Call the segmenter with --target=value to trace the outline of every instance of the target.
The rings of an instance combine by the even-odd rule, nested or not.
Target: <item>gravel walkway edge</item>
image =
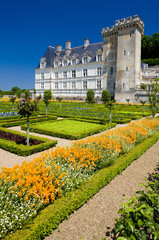
[[[139,190],[138,184],[145,181],[143,180],[150,174],[154,172],[157,167],[159,163],[159,140],[154,145],[147,150],[144,154],[135,161],[126,169],[119,175],[114,178],[111,182],[102,189],[92,198],[90,200],[74,213],[71,215],[69,219],[64,221],[59,225],[58,229],[54,230],[51,235],[45,238],[45,240],[82,240],[82,238],[85,240],[100,240],[105,237],[106,237],[107,227],[113,228],[115,223],[115,218],[119,218],[118,211],[121,208],[123,199],[125,196],[129,198],[136,193],[137,190]],[[106,239],[111,239],[107,237]]]

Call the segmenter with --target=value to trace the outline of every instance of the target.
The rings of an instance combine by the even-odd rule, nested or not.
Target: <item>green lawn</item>
[[[89,135],[103,131],[115,126],[112,122],[112,124],[102,125],[93,123],[83,122],[72,120],[62,119],[64,120],[60,120],[52,122],[45,122],[31,125],[30,128],[31,131],[37,132],[45,134],[59,137],[64,138],[73,139],[77,139],[85,137]]]

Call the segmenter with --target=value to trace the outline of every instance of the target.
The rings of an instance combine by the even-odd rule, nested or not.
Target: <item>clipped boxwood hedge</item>
[[[93,134],[101,132],[107,130],[116,126],[116,123],[109,123],[106,125],[101,125],[100,129],[99,127],[95,129],[90,130],[82,132],[78,134],[74,134],[70,132],[70,134],[68,133],[59,132],[57,128],[57,131],[43,129],[37,126],[35,125],[37,124],[30,125],[30,131],[35,132],[42,134],[50,135],[56,137],[67,139],[75,140],[83,138]],[[22,125],[21,128],[22,130],[26,130],[27,128],[27,126],[26,125]],[[60,121],[64,121],[62,120],[57,120]]]
[[[21,119],[15,120],[11,119],[13,120],[4,121],[0,122],[0,126],[3,127],[7,127],[18,126],[26,123],[27,120],[23,118]],[[50,117],[39,117],[35,118],[34,116],[34,118],[30,118],[30,123],[42,122],[44,121],[53,120],[57,120],[57,116],[54,116]]]
[[[27,156],[37,152],[43,151],[50,148],[55,146],[57,143],[57,141],[48,139],[47,138],[39,137],[31,135],[29,135],[29,138],[32,139],[36,139],[40,141],[42,141],[43,142],[37,145],[29,146],[28,146],[21,144],[17,144],[16,142],[7,140],[5,139],[1,139],[0,137],[0,148],[1,148],[5,150],[16,154],[20,156]],[[3,128],[0,128],[0,130],[10,133],[12,133],[21,136],[26,137],[26,135],[25,133],[21,133],[17,131],[12,130]]]
[[[148,138],[127,153],[119,157],[113,165],[107,168],[105,168],[94,174],[91,179],[84,183],[76,190],[72,191],[64,196],[56,200],[54,204],[51,204],[44,209],[39,212],[38,216],[20,230],[17,230],[15,233],[9,234],[3,239],[8,240],[10,239],[15,240],[36,240],[43,239],[53,231],[53,229],[57,228],[60,222],[68,218],[68,216],[79,208],[85,203],[102,188],[106,185],[116,176],[129,166],[132,162],[138,158],[150,147],[159,139],[159,133],[155,133],[149,138]]]

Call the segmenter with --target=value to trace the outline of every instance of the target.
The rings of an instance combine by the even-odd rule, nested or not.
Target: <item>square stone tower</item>
[[[144,22],[140,19],[138,15],[134,15],[134,17],[129,17],[126,19],[124,18],[115,22],[115,26],[112,26],[109,28],[102,29],[103,43],[103,88],[108,90],[111,94],[116,100],[118,102],[126,102],[126,99],[130,99],[130,102],[135,102],[135,90],[137,86],[141,84],[141,39],[144,32]]]

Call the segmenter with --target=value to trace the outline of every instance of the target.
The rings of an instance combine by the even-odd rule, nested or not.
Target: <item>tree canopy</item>
[[[151,36],[148,36],[144,35],[142,39],[141,54],[141,58],[144,59],[148,59],[153,58],[151,59],[158,58],[159,58],[159,33],[155,33]]]

